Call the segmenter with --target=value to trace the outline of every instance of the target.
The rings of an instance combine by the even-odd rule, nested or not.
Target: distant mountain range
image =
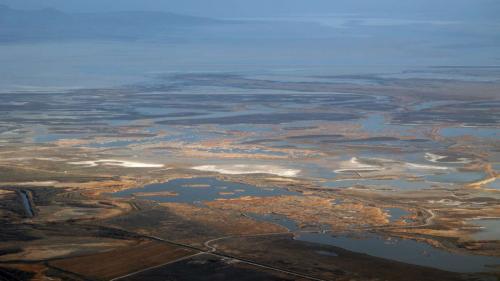
[[[163,42],[208,42],[215,43],[226,42],[230,44],[243,43],[247,46],[254,44],[271,44],[288,40],[294,43],[305,44],[314,40],[330,40],[334,47],[349,50],[353,47],[378,44],[397,46],[397,50],[418,44],[422,46],[437,46],[451,50],[482,46],[498,46],[499,25],[494,22],[470,22],[416,19],[395,17],[377,18],[348,15],[261,18],[244,18],[237,20],[223,20],[164,12],[144,11],[80,13],[68,13],[53,9],[25,10],[14,9],[0,4],[0,43],[77,40],[107,40]],[[326,46],[324,42],[320,42],[321,46]]]
[[[182,15],[164,12],[119,12],[97,13],[76,13],[68,14],[55,9],[27,10],[16,10],[0,4],[0,42],[31,41],[65,39],[134,39],[162,37],[162,39],[179,36],[190,29],[223,23],[223,21],[207,18]]]
[[[310,38],[328,36],[330,29],[313,22],[296,22],[279,19],[275,21],[253,19],[245,20],[222,20],[203,17],[197,17],[165,12],[142,11],[120,12],[74,13],[67,13],[54,9],[24,10],[13,9],[4,5],[0,5],[0,43],[19,42],[78,40],[106,40],[180,42],[199,40],[212,40],[216,42],[246,39],[251,40],[257,39]]]

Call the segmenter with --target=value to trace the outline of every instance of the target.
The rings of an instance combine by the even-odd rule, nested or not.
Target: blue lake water
[[[346,236],[331,236],[330,234],[308,233],[301,233],[295,238],[298,240],[336,246],[355,252],[364,253],[374,256],[403,262],[418,265],[426,266],[456,272],[480,272],[493,270],[487,265],[500,265],[500,258],[475,255],[467,255],[449,252],[435,248],[427,244],[411,240],[391,238],[384,238],[375,234],[365,234],[360,237]]]
[[[472,136],[484,138],[499,138],[500,136],[500,128],[489,128],[467,127],[448,127],[450,128],[445,128],[440,131],[441,134],[446,137],[451,137]]]
[[[473,240],[496,240],[500,239],[500,219],[478,219],[480,220],[476,220],[470,221],[474,224],[481,227],[481,231],[478,232],[472,235]]]
[[[412,213],[404,209],[400,208],[388,208],[386,209],[385,209],[390,216],[389,219],[392,222],[398,221],[402,219],[402,217],[406,216]]]
[[[165,191],[174,192],[178,194],[177,196],[140,196],[141,199],[153,200],[159,202],[197,203],[205,201],[212,201],[221,198],[236,198],[244,196],[260,196],[258,197],[285,195],[298,195],[299,193],[277,188],[261,188],[246,184],[224,181],[213,178],[190,178],[188,179],[177,179],[164,183],[153,184],[147,185],[142,188],[135,188],[113,193],[114,197],[132,197],[135,193],[156,192],[161,192]]]
[[[38,143],[46,143],[55,142],[62,139],[80,139],[85,136],[82,134],[70,134],[52,133],[48,131],[45,127],[35,127],[34,130],[33,142]]]
[[[314,233],[300,232],[296,222],[284,216],[275,214],[253,214],[246,214],[252,218],[261,221],[271,222],[282,226],[295,233],[295,240],[335,246],[355,252],[417,265],[432,267],[444,270],[456,272],[481,272],[494,270],[491,266],[500,265],[500,257],[494,257],[475,255],[468,255],[460,253],[454,253],[436,248],[426,243],[420,242],[413,240],[388,237],[386,238],[373,233],[364,233],[353,235],[342,235],[334,236],[328,232]],[[498,223],[500,220],[478,220],[473,223],[480,225],[494,226],[486,235],[497,234],[500,228]],[[392,217],[391,219],[397,220],[410,213],[402,208],[387,208]],[[322,255],[337,256],[337,253],[331,252],[317,253]]]
[[[380,188],[385,187],[389,187],[397,189],[408,190],[416,190],[427,189],[432,187],[430,183],[423,181],[409,181],[400,179],[388,180],[353,179],[351,180],[346,180],[328,181],[323,184],[324,187],[335,188],[345,188],[352,187],[357,185]]]
[[[446,183],[455,183],[459,184],[464,183],[469,183],[481,180],[485,177],[485,174],[481,172],[464,172],[456,171],[458,172],[454,172],[443,174],[431,175],[425,176],[426,180],[433,182]]]
[[[28,197],[27,193],[23,191],[21,191],[20,194],[25,211],[27,216],[31,218],[32,217],[34,216],[32,208],[30,203]]]
[[[218,153],[227,153],[248,154],[253,155],[258,154],[262,154],[274,156],[286,156],[287,154],[283,152],[267,150],[259,148],[248,149],[230,148],[232,149],[218,148],[208,149],[209,152]]]
[[[496,180],[485,185],[486,187],[487,188],[500,190],[500,179],[496,179]]]
[[[55,134],[47,133],[45,134],[37,134],[33,139],[34,142],[37,143],[48,143],[57,141],[63,139],[70,139],[75,137],[74,135],[62,134]]]
[[[416,128],[413,126],[407,126],[392,124],[388,121],[385,118],[382,114],[371,114],[366,118],[359,121],[362,126],[363,130],[372,133],[377,133],[379,134],[385,131],[389,131],[398,132],[402,136],[415,135],[415,132],[408,132],[408,130],[413,130]]]
[[[138,143],[142,143],[144,141],[134,140],[119,140],[121,141],[116,141],[97,143],[93,143],[89,145],[85,145],[88,147],[99,148],[104,148],[121,147],[125,147],[132,144]]]

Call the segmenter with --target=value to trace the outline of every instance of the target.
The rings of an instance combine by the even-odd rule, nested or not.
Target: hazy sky
[[[375,16],[390,16],[396,18],[400,17],[451,18],[471,18],[480,19],[484,18],[495,19],[500,13],[500,1],[496,0],[0,0],[0,4],[4,4],[17,8],[34,8],[51,7],[67,11],[112,11],[135,10],[161,10],[202,16],[223,17],[290,15],[341,13],[360,13]]]

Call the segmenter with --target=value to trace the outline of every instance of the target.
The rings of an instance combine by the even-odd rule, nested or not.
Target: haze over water
[[[495,280],[500,277],[500,195],[499,191],[500,75],[500,2],[496,0],[146,0],[0,0],[0,278],[67,280],[270,280],[363,280],[418,281]]]
[[[391,73],[424,68],[430,66],[490,66],[499,64],[500,22],[493,12],[499,10],[499,5],[493,1],[404,1],[377,1],[377,6],[367,1],[319,1],[315,5],[307,1],[254,1],[250,4],[242,1],[214,1],[210,5],[194,0],[184,4],[159,1],[147,1],[139,5],[136,1],[121,1],[119,6],[107,1],[85,1],[85,4],[75,1],[4,1],[0,3],[8,5],[0,8],[4,23],[0,31],[0,82],[3,89],[30,89],[34,87],[93,87],[128,84],[145,81],[170,72],[204,72],[211,71],[268,74],[272,73],[337,74]],[[173,16],[167,12],[197,16],[175,21],[167,20]]]

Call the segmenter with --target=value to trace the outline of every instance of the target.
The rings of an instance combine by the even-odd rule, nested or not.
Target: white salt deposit
[[[202,171],[213,172],[217,172],[223,174],[271,174],[284,177],[296,177],[300,172],[300,170],[294,169],[285,168],[280,166],[270,165],[264,165],[242,164],[236,164],[234,165],[205,165],[192,167],[192,169]]]
[[[89,167],[95,167],[100,165],[111,166],[118,166],[132,168],[160,168],[164,166],[163,164],[156,164],[137,162],[127,161],[123,160],[105,159],[100,159],[102,160],[89,161],[69,162],[69,164],[76,165],[81,165]]]

